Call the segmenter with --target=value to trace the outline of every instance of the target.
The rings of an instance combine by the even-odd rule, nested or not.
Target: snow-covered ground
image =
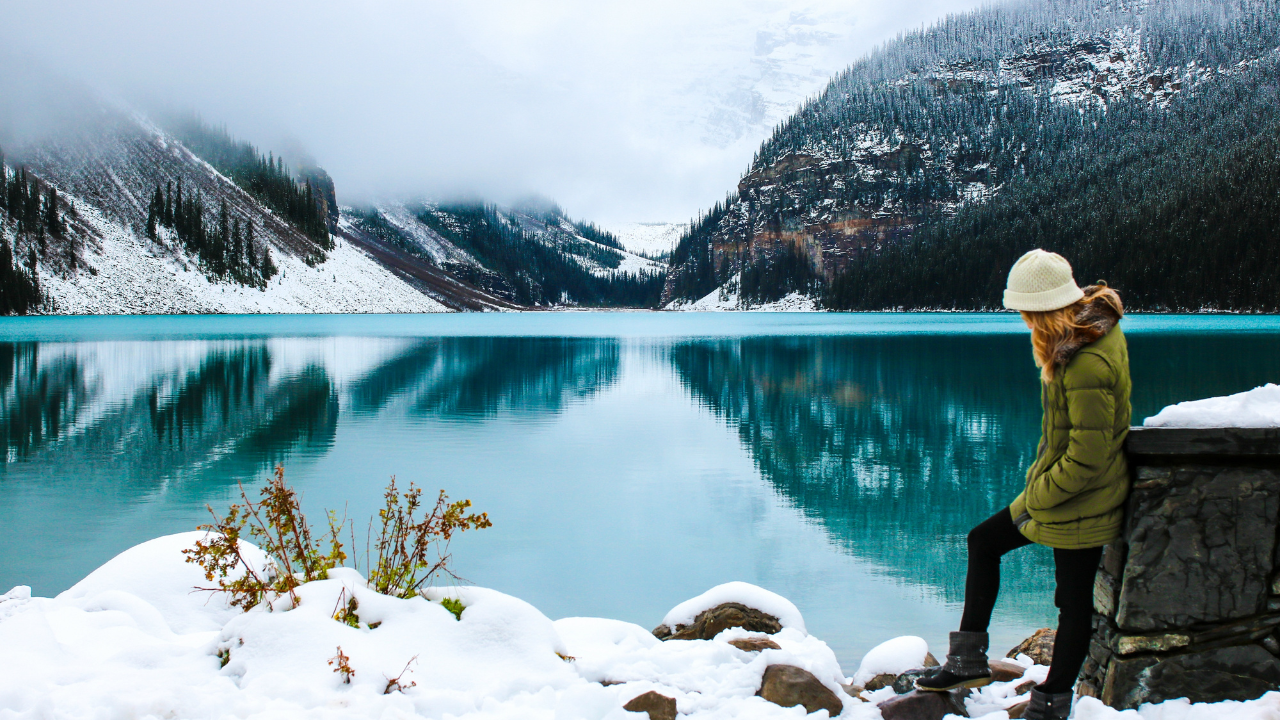
[[[919,637],[896,638],[869,652],[854,678],[846,678],[829,646],[805,632],[799,610],[785,599],[746,583],[727,583],[673,609],[667,619],[682,619],[728,599],[768,607],[784,616],[784,629],[770,637],[780,648],[748,653],[728,641],[762,635],[731,627],[710,640],[661,642],[642,626],[603,618],[569,618],[553,621],[520,599],[479,587],[432,588],[422,597],[399,599],[372,592],[357,571],[343,568],[298,589],[299,604],[293,608],[287,597],[244,614],[228,606],[224,595],[192,591],[209,583],[181,553],[203,535],[193,532],[157,538],[125,551],[55,598],[34,597],[21,585],[0,596],[0,647],[5,648],[5,670],[0,679],[0,718],[273,718],[277,717],[620,720],[644,718],[621,709],[628,700],[651,690],[674,698],[683,718],[793,718],[805,715],[799,708],[782,708],[755,695],[770,664],[788,664],[807,669],[845,704],[840,718],[879,719],[876,703],[892,697],[892,687],[866,693],[870,703],[849,696],[842,687],[854,679],[919,666],[929,646]],[[1076,719],[1273,720],[1280,711],[1280,693],[1271,692],[1255,701],[1194,705],[1176,700],[1120,714],[1089,697],[1078,700]],[[1019,655],[1027,674],[1018,681],[989,685],[966,701],[971,717],[1006,720],[1005,709],[1021,700],[1013,688],[1028,679],[1041,680],[1048,670]],[[334,616],[352,597],[358,601],[356,626],[335,620]],[[448,596],[466,607],[457,618],[439,602]],[[241,549],[257,568],[266,560],[255,547]]]
[[[1183,402],[1166,407],[1143,422],[1145,427],[1173,427],[1196,428],[1231,427],[1280,427],[1280,385],[1269,383],[1254,389],[1228,396]]]
[[[755,304],[744,303],[740,297],[738,282],[736,277],[705,296],[693,302],[678,300],[669,303],[664,309],[678,311],[701,312],[751,311],[758,312],[814,312],[819,310],[816,298],[796,292],[791,293],[775,301]]]
[[[651,257],[659,257],[671,252],[689,225],[682,223],[629,222],[602,225],[602,228],[614,235],[627,251]]]
[[[273,249],[272,256],[280,271],[263,291],[233,283],[214,283],[188,260],[156,255],[155,245],[112,221],[87,202],[76,202],[79,213],[101,239],[99,247],[85,247],[84,260],[94,272],[80,272],[66,278],[41,268],[41,286],[56,303],[57,313],[79,314],[260,313],[394,313],[443,312],[447,308],[418,291],[338,237],[325,262],[311,268],[297,258]]]

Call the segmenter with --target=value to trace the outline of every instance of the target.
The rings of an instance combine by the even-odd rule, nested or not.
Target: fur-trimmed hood
[[[1102,292],[1107,286],[1103,284],[1084,287],[1084,305],[1076,317],[1076,321],[1081,327],[1075,331],[1071,337],[1056,350],[1055,365],[1065,366],[1080,349],[1104,336],[1119,323],[1121,315],[1107,300]]]

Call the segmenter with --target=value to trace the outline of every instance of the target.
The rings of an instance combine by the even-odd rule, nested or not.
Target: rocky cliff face
[[[1198,47],[1183,47],[1173,10],[1156,3],[1130,8],[1118,3],[1021,3],[948,19],[937,27],[903,39],[851,67],[773,134],[722,208],[717,208],[681,240],[663,294],[663,302],[695,300],[744,272],[774,264],[782,254],[804,257],[823,282],[828,284],[859,258],[905,239],[926,218],[952,216],[964,208],[990,200],[1018,180],[1041,171],[1047,154],[1062,152],[1064,143],[1076,142],[1071,129],[1116,103],[1144,104],[1157,113],[1180,95],[1246,69],[1254,58],[1214,63],[1228,56]],[[1257,18],[1263,10],[1258,3],[1222,3],[1224,13]],[[775,285],[758,289],[756,300],[766,300],[794,288]],[[1200,18],[1183,18],[1183,23],[1199,28]]]

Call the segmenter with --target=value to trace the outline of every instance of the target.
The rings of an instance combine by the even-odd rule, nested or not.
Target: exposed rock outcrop
[[[779,632],[782,628],[780,621],[774,616],[739,603],[729,602],[704,611],[698,614],[691,625],[678,625],[673,629],[661,624],[652,633],[661,640],[676,640],[711,639],[727,628],[741,627],[749,631],[771,634]]]
[[[624,704],[623,709],[632,712],[646,712],[650,720],[674,720],[677,716],[677,703],[675,699],[653,691],[649,691],[636,697]]]
[[[949,714],[968,717],[968,713],[964,705],[963,696],[954,691],[942,693],[913,691],[899,695],[878,705],[884,720],[940,720]]]
[[[1031,658],[1036,664],[1051,665],[1053,653],[1053,645],[1056,638],[1056,630],[1049,628],[1043,628],[1038,630],[1007,653],[1006,657],[1015,658],[1020,654],[1024,654]]]
[[[1276,582],[1280,569],[1275,553],[1280,520],[1280,431],[1269,429],[1217,429],[1141,428],[1130,431],[1128,450],[1135,477],[1122,538],[1106,548],[1095,586],[1095,630],[1077,691],[1121,710],[1183,696],[1197,702],[1252,699],[1280,685],[1280,589]]]
[[[737,648],[746,652],[757,652],[769,649],[780,649],[780,646],[775,642],[767,638],[753,638],[742,638],[730,640],[729,644]]]
[[[820,709],[826,709],[832,718],[843,712],[843,703],[836,694],[820,682],[814,675],[799,667],[778,664],[770,666],[766,669],[758,695],[771,702],[784,707],[803,706],[809,714]]]

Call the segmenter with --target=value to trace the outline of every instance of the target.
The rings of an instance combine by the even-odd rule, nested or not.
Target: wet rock
[[[1127,555],[1115,621],[1122,630],[1144,632],[1220,622],[1263,612],[1269,591],[1280,506],[1280,472],[1263,468],[1187,466],[1170,468],[1141,468],[1130,504],[1131,525],[1127,540]]]
[[[756,638],[742,638],[730,640],[729,644],[737,648],[746,652],[758,652],[767,649],[780,649],[780,646],[775,642],[767,638]]]
[[[990,660],[988,664],[991,670],[993,682],[1008,682],[1020,678],[1025,674],[1025,670],[1021,665],[1005,660],[1000,660]]]
[[[764,673],[761,688],[757,694],[767,700],[783,707],[803,706],[807,712],[812,713],[825,708],[833,718],[843,712],[843,704],[836,694],[820,682],[814,675],[799,667],[778,664],[769,666]]]
[[[940,665],[937,659],[930,653],[926,653],[925,657],[923,661],[923,667],[928,668],[940,667]]]
[[[648,714],[650,720],[675,720],[677,716],[677,704],[675,699],[658,693],[654,691],[649,691],[634,698],[624,705],[623,709],[632,712],[644,712]]]
[[[956,692],[937,693],[914,690],[897,696],[877,705],[884,720],[940,720],[949,714],[968,717],[968,713],[964,706],[963,697]]]
[[[1258,645],[1224,647],[1163,657],[1155,656],[1140,656],[1129,659],[1114,658],[1109,665],[1100,699],[1109,706],[1120,709],[1135,708],[1144,703],[1156,703],[1185,696],[1192,702],[1217,702],[1223,700],[1248,700],[1256,698],[1280,684],[1280,660]]]
[[[864,689],[867,691],[874,691],[891,685],[895,685],[895,691],[897,691],[895,683],[899,676],[890,673],[878,674],[866,683]]]
[[[739,603],[730,602],[722,604],[698,614],[691,625],[678,625],[673,629],[661,624],[652,633],[661,640],[675,640],[712,639],[722,631],[732,627],[741,627],[749,631],[770,634],[778,633],[782,628],[778,619],[771,615]]]
[[[1014,648],[1009,651],[1006,658],[1015,658],[1020,654],[1025,654],[1033,660],[1036,664],[1051,665],[1053,650],[1053,644],[1056,638],[1056,630],[1049,628],[1043,628],[1038,630]]]
[[[933,668],[916,668],[905,672],[897,676],[893,681],[892,685],[895,692],[900,695],[910,692],[915,689],[915,681],[920,678],[928,676],[933,672]]]

